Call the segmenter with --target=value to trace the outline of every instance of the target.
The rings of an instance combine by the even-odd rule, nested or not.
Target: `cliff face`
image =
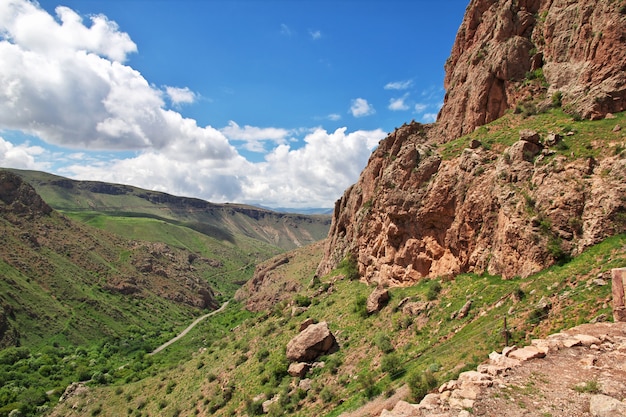
[[[548,102],[555,93],[561,95],[563,106],[571,112],[588,119],[602,118],[607,112],[618,112],[626,109],[626,30],[626,2],[607,0],[594,1],[562,0],[471,0],[457,35],[450,57],[445,66],[446,72],[444,83],[447,93],[438,121],[442,134],[441,140],[447,140],[472,132],[476,127],[493,121],[525,101],[542,97]]]
[[[570,152],[558,136],[549,135],[547,126],[540,135],[509,127],[501,132],[509,138],[492,146],[480,143],[489,136],[489,128],[464,142],[467,147],[453,155],[441,156],[442,145],[503,116],[508,109],[533,107],[540,110],[558,103],[577,120],[580,116],[595,119],[626,109],[626,2],[604,1],[532,0],[507,1],[477,0],[470,3],[446,67],[446,99],[436,124],[426,126],[418,124],[404,125],[381,142],[359,179],[336,204],[333,221],[318,274],[326,274],[347,256],[353,256],[365,281],[403,285],[427,277],[453,275],[464,272],[500,274],[505,277],[526,276],[577,253],[611,235],[626,231],[626,162],[623,150],[624,135],[617,126],[610,126],[601,139],[571,131],[565,142],[573,144]],[[521,123],[522,117],[509,114],[507,124]],[[578,141],[587,141],[583,151],[573,149]]]

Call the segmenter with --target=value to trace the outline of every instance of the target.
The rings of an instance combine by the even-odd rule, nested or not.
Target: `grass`
[[[330,290],[316,295],[316,288],[307,288],[299,294],[312,302],[304,313],[293,315],[289,302],[282,302],[270,311],[252,314],[235,303],[224,313],[197,327],[189,336],[146,369],[148,377],[124,386],[124,392],[144,400],[146,413],[158,414],[159,401],[163,398],[168,402],[164,410],[197,408],[199,412],[214,415],[243,415],[248,404],[261,394],[268,398],[281,395],[272,412],[278,414],[337,416],[345,411],[354,410],[374,396],[393,391],[412,380],[417,381],[416,390],[425,383],[419,376],[428,374],[431,381],[446,381],[484,361],[490,352],[504,347],[503,320],[506,314],[512,343],[524,344],[535,338],[587,321],[601,314],[610,315],[610,307],[602,302],[610,299],[610,289],[606,286],[587,285],[590,279],[626,262],[626,236],[620,235],[607,240],[561,266],[555,266],[528,278],[504,280],[497,276],[468,274],[460,275],[454,279],[424,281],[410,287],[390,289],[391,301],[380,313],[363,317],[354,308],[355,299],[368,296],[372,289],[361,282],[338,278],[342,270],[320,278],[319,286],[329,286]],[[328,322],[340,345],[340,350],[321,359],[327,366],[311,371],[312,388],[307,394],[289,388],[298,381],[286,375],[285,346],[297,333],[299,324],[308,317]],[[425,301],[434,281],[441,287],[431,309],[413,319],[408,326],[396,326],[405,317],[397,303],[406,298]],[[114,387],[101,386],[94,391],[95,403],[111,403],[108,413],[123,412],[127,406]],[[528,323],[526,318],[543,296],[553,301],[553,307],[538,324]],[[470,298],[473,302],[468,316],[460,320],[450,318]],[[178,383],[169,394],[165,392],[168,380]],[[308,282],[309,273],[302,273],[303,282]],[[533,391],[534,387],[529,385],[520,389]]]
[[[596,158],[611,148],[613,153],[621,153],[624,149],[624,136],[616,135],[612,130],[616,124],[624,125],[626,121],[626,113],[622,112],[615,114],[615,119],[604,119],[595,121],[583,120],[577,120],[560,109],[551,109],[546,112],[525,118],[510,112],[498,119],[486,125],[482,126],[472,133],[441,145],[439,150],[444,160],[448,160],[460,155],[472,139],[479,140],[483,147],[500,153],[519,139],[519,131],[525,129],[536,130],[543,139],[549,133],[555,133],[560,135],[564,138],[561,143],[553,148],[557,154],[573,159],[578,158]]]

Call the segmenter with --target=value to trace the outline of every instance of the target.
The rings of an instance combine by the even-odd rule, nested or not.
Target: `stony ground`
[[[583,325],[533,342],[532,346],[490,354],[490,359],[476,370],[461,374],[458,380],[445,383],[434,393],[429,394],[420,404],[410,404],[400,400],[391,405],[388,399],[385,404],[369,404],[367,408],[359,410],[360,416],[403,417],[407,416],[454,417],[487,416],[526,417],[609,417],[626,416],[626,376],[626,323],[599,323]]]

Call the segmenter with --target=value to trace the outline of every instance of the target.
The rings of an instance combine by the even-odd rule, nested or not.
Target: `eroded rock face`
[[[626,48],[617,46],[626,43],[626,20],[623,2],[606,0],[594,1],[546,0],[473,0],[468,7],[447,63],[444,84],[447,93],[438,120],[442,133],[442,140],[449,140],[471,132],[477,127],[495,120],[524,100],[545,94],[547,102],[557,90],[561,95],[564,108],[585,118],[601,118],[609,112],[626,110]]]
[[[307,327],[287,344],[286,354],[288,359],[293,362],[310,362],[323,355],[331,352],[337,348],[337,343],[335,337],[330,331],[327,322],[321,322],[317,324],[312,324]]]
[[[325,275],[349,254],[355,255],[361,277],[367,282],[394,285],[408,285],[426,277],[451,276],[464,272],[489,273],[509,277],[530,275],[558,261],[561,257],[580,253],[583,249],[626,229],[623,214],[626,210],[626,160],[618,155],[603,155],[602,159],[572,159],[556,155],[547,157],[542,153],[551,151],[543,145],[534,143],[524,135],[508,149],[493,151],[482,147],[464,149],[458,157],[443,160],[431,145],[432,127],[412,124],[397,130],[380,143],[358,181],[337,203],[324,257],[318,268],[318,275]]]
[[[447,94],[436,124],[426,126],[415,123],[397,129],[381,142],[356,184],[349,188],[337,203],[323,259],[318,268],[318,275],[329,273],[345,256],[355,256],[362,279],[368,282],[408,285],[424,277],[451,276],[465,272],[487,272],[508,277],[529,275],[625,229],[623,214],[626,207],[624,176],[626,165],[623,158],[602,153],[601,158],[584,160],[555,156],[549,147],[558,144],[560,137],[539,138],[524,131],[519,140],[503,152],[486,149],[477,141],[469,142],[459,157],[444,159],[437,152],[436,145],[448,142],[502,116],[506,111],[532,102],[532,106],[545,107],[558,102],[566,111],[588,118],[597,118],[626,109],[626,48],[622,48],[626,40],[626,5],[625,1],[519,0],[471,0],[446,66],[445,86]]]
[[[0,213],[4,213],[7,218],[14,216],[29,219],[44,215],[48,215],[52,212],[52,208],[47,204],[43,200],[36,192],[33,187],[22,180],[19,176],[7,171],[0,171]]]

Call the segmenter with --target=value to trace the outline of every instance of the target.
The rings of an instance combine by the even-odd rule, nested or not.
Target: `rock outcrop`
[[[358,180],[337,203],[323,259],[318,268],[318,276],[326,274],[347,256],[355,257],[361,278],[370,283],[408,285],[426,277],[449,276],[467,272],[488,273],[505,277],[528,276],[581,251],[611,235],[626,230],[624,215],[626,211],[626,161],[621,154],[603,152],[596,158],[573,158],[555,154],[542,137],[539,143],[534,135],[524,131],[515,143],[506,149],[466,148],[456,157],[444,159],[430,140],[433,127],[414,123],[398,129],[381,142]]]
[[[30,185],[24,182],[19,176],[7,171],[0,171],[0,214],[3,214],[6,218],[15,220],[20,217],[29,220],[41,216],[48,215],[52,212],[52,208],[47,204],[43,200]]]
[[[585,118],[600,119],[610,112],[626,110],[626,49],[622,47],[626,41],[626,5],[623,1],[517,0],[513,1],[473,0],[469,5],[447,62],[444,84],[447,91],[445,102],[439,116],[439,126],[444,133],[442,140],[451,139],[473,131],[476,127],[495,120],[520,103],[543,95],[548,102],[556,93],[567,110]]]
[[[583,325],[542,339],[533,340],[531,345],[520,348],[511,347],[503,349],[502,353],[493,352],[485,363],[478,366],[476,370],[461,373],[457,379],[445,382],[436,390],[428,394],[416,405],[401,400],[393,407],[382,412],[380,417],[419,417],[424,416],[457,417],[475,415],[503,415],[514,417],[529,415],[551,415],[558,416],[589,415],[599,417],[626,415],[626,403],[622,400],[626,395],[626,386],[622,383],[625,371],[621,365],[626,358],[626,323],[599,323]],[[533,413],[529,414],[527,407],[532,407]],[[472,409],[474,413],[468,414],[467,409]]]
[[[471,139],[459,156],[441,156],[441,145],[499,118],[509,109],[527,106],[545,108],[556,104],[578,117],[597,119],[626,108],[626,48],[622,47],[626,38],[626,5],[625,1],[515,0],[471,0],[446,66],[446,98],[436,123],[429,125],[414,123],[400,127],[380,143],[357,182],[337,201],[323,259],[317,271],[320,276],[329,272],[348,256],[356,259],[362,279],[380,284],[408,285],[424,277],[451,276],[464,272],[491,273],[508,277],[529,275],[576,254],[607,237],[625,230],[626,163],[621,152],[600,152],[598,157],[576,158],[575,153],[556,155],[552,147],[564,146],[560,135],[553,132],[540,138],[537,132],[520,132],[519,140],[505,149],[482,146],[480,137]],[[614,129],[615,147],[624,137]]]
[[[321,322],[317,324],[312,324],[307,327],[287,344],[286,354],[288,359],[293,362],[310,362],[323,355],[332,352],[338,348],[336,340],[334,336],[330,331],[327,322]]]

